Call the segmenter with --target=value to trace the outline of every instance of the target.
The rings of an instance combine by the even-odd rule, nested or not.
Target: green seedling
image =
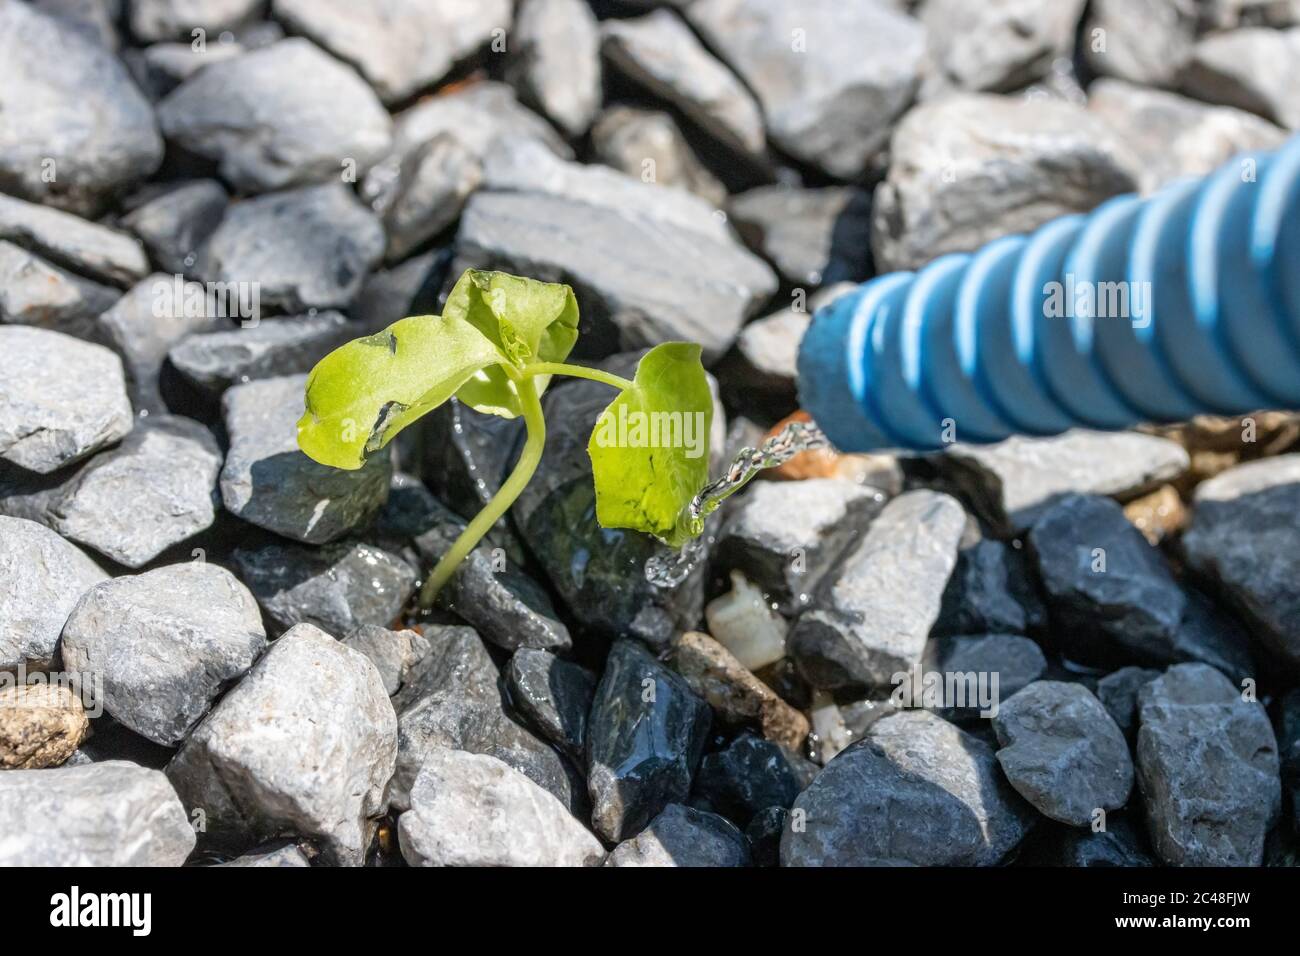
[[[650,533],[671,547],[680,547],[702,530],[702,519],[687,506],[708,480],[708,440],[714,408],[698,345],[674,342],[653,347],[640,361],[632,381],[600,370],[564,362],[578,338],[579,310],[571,287],[486,271],[466,271],[453,288],[441,316],[406,317],[378,333],[351,341],[323,358],[310,373],[306,388],[306,410],[298,424],[298,446],[316,462],[343,469],[358,469],[400,431],[454,396],[480,412],[526,421],[526,443],[512,473],[439,561],[421,591],[421,605],[428,608],[465,558],[516,499],[532,477],[542,457],[547,432],[540,397],[553,376],[566,375],[604,383],[619,393],[597,420],[588,447],[593,469],[597,519],[601,526]]]

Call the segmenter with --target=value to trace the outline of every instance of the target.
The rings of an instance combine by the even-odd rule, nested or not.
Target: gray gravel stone
[[[1016,634],[989,633],[935,638],[927,643],[923,659],[923,671],[945,675],[974,675],[977,681],[983,676],[992,692],[992,682],[996,674],[997,690],[993,698],[991,710],[1042,676],[1047,669],[1047,661],[1040,647],[1028,638]],[[968,681],[966,706],[957,706],[958,701],[945,701],[945,706],[938,709],[940,716],[955,722],[974,720],[987,715],[978,694],[978,683],[972,686]],[[972,689],[976,692],[974,700],[969,695]]]
[[[227,206],[228,196],[221,184],[215,180],[203,179],[181,184],[147,200],[123,217],[122,223],[140,238],[159,267],[175,274],[195,273],[200,248],[220,222]]]
[[[751,862],[749,843],[744,834],[724,817],[671,802],[637,835],[619,844],[604,863],[609,867],[748,867]]]
[[[593,803],[592,820],[595,831],[609,841],[619,841],[637,833],[669,804],[684,800],[690,790],[692,778],[701,758],[711,719],[709,707],[692,693],[683,678],[666,668],[635,641],[621,639],[611,648],[588,721],[588,788]]]
[[[0,354],[5,355],[5,375],[0,381],[0,458],[26,469],[46,474],[83,458],[123,438],[131,429],[133,421],[120,360],[110,350],[51,330],[0,326]]]
[[[1106,123],[1080,106],[1054,99],[1016,99],[985,94],[961,94],[922,104],[908,113],[893,135],[888,176],[875,192],[873,250],[878,271],[913,269],[945,253],[974,250],[989,241],[1013,233],[1027,233],[1059,215],[1088,211],[1109,197],[1134,190],[1136,161]]]
[[[64,625],[61,647],[65,668],[95,677],[96,702],[125,727],[159,744],[176,745],[186,737],[225,689],[244,675],[266,647],[266,637],[255,599],[229,571],[204,561],[194,561],[101,582],[82,595]]]
[[[1022,551],[994,539],[983,539],[960,551],[957,563],[944,595],[939,617],[932,630],[933,636],[991,633],[1021,634],[1046,626],[1046,610],[1037,591],[1037,585]]]
[[[63,19],[47,16],[26,3],[8,2],[0,5],[0,113],[7,118],[0,132],[0,190],[36,202],[40,202],[83,215],[95,215],[114,196],[154,171],[163,159],[163,146],[151,107],[114,54]]]
[[[222,177],[241,191],[258,192],[338,177],[350,171],[359,176],[389,149],[391,134],[390,119],[365,82],[353,71],[302,38],[290,38],[244,55],[212,63],[167,96],[158,106],[158,119],[167,140],[219,163]]]
[[[203,285],[156,272],[135,285],[97,318],[96,337],[115,350],[122,358],[129,393],[136,412],[151,414],[168,412],[161,390],[162,371],[170,346],[189,335],[228,325]]]
[[[749,246],[774,264],[782,276],[793,284],[813,287],[841,282],[860,282],[870,274],[871,200],[868,192],[852,187],[830,187],[818,189],[799,189],[781,186],[758,187],[734,197],[729,205],[731,221]]]
[[[727,383],[744,383],[746,394],[769,395],[789,406],[796,399],[798,349],[814,313],[846,292],[858,288],[854,283],[838,283],[820,288],[809,297],[802,295],[807,290],[797,289],[792,292],[792,301],[789,307],[747,323],[738,336],[732,353],[720,369],[719,373]],[[757,445],[764,436],[761,428],[749,444]]]
[[[212,842],[240,848],[286,833],[317,839],[328,862],[360,866],[377,818],[388,806],[385,791],[394,769],[397,732],[395,715],[377,671],[367,658],[310,625],[300,625],[276,641],[258,663],[191,734],[166,771],[189,809],[203,808]]]
[[[140,568],[170,547],[212,526],[219,501],[216,485],[223,458],[215,440],[206,428],[189,419],[173,416],[153,416],[136,426],[118,447],[93,458],[62,491],[50,507],[51,527],[67,538],[90,547],[125,567]]]
[[[363,541],[347,539],[316,548],[287,542],[271,542],[261,546],[237,548],[232,555],[240,575],[279,630],[287,630],[300,623],[309,623],[331,634],[344,635],[363,625],[387,625],[396,619],[415,590],[417,571],[400,557]]]
[[[1111,125],[1140,160],[1137,170],[1142,191],[1151,192],[1179,177],[1206,176],[1240,152],[1277,149],[1287,137],[1282,129],[1251,113],[1230,107],[1208,105],[1171,92],[1142,88],[1120,80],[1101,79],[1089,88],[1088,109]]]
[[[726,199],[727,189],[704,165],[696,155],[673,117],[667,113],[620,105],[611,107],[602,113],[592,128],[592,144],[596,157],[602,162],[628,175],[663,186],[684,189],[715,205],[721,205]]]
[[[354,65],[387,103],[403,100],[442,79],[456,63],[492,41],[497,31],[510,31],[513,14],[511,0],[477,0],[467,3],[456,0],[388,0],[359,4],[345,0],[273,0],[272,13],[293,32],[304,34],[340,58]]]
[[[1253,112],[1293,131],[1300,129],[1300,97],[1296,93],[1294,78],[1300,68],[1300,27],[1283,31],[1260,27],[1240,29],[1206,36],[1197,43],[1181,77],[1182,89],[1196,98]]]
[[[186,380],[209,395],[218,395],[233,385],[260,379],[308,372],[327,354],[363,332],[336,311],[324,311],[319,313],[270,320],[245,328],[223,328],[189,335],[172,345],[167,354],[168,359]]]
[[[69,614],[83,593],[108,577],[91,559],[51,530],[35,522],[19,518],[0,517],[0,605],[0,670],[14,670],[20,665],[41,670],[53,660],[58,639]]]
[[[509,713],[500,675],[481,638],[470,627],[424,627],[431,651],[417,667],[393,702],[399,714],[397,770],[392,783],[392,803],[398,810],[408,809],[411,788],[427,756],[437,749],[462,750],[496,757],[521,772],[576,813],[584,806],[580,781],[556,751],[515,720]]]
[[[129,284],[148,274],[148,262],[140,245],[128,235],[59,210],[0,195],[0,238],[26,248],[57,264],[101,281],[121,285]]]
[[[779,807],[768,807],[754,817],[746,828],[745,834],[750,844],[752,865],[756,867],[773,868],[780,866],[780,844],[782,835],[788,823],[789,811]]]
[[[1052,819],[1074,826],[1089,826],[1097,822],[1096,810],[1111,811],[1125,805],[1133,785],[1133,767],[1126,740],[1100,701],[1082,684],[1037,680],[1007,699],[992,722],[1000,748],[996,758],[1013,787],[1035,808]]]
[[[233,205],[201,251],[199,271],[210,282],[253,283],[262,304],[278,306],[290,312],[346,306],[356,296],[367,273],[381,260],[385,245],[384,230],[374,215],[357,201],[349,186],[339,182],[276,193]]]
[[[0,775],[0,829],[6,836],[0,843],[0,865],[57,867],[182,866],[195,844],[195,834],[176,794],[163,774],[119,759],[86,765],[38,770],[9,770]]]
[[[117,23],[122,13],[122,0],[36,0],[32,5],[42,12],[65,21],[71,26],[79,30],[89,38],[114,51],[119,49],[121,43]]]
[[[1251,625],[1254,635],[1290,662],[1300,662],[1300,530],[1294,518],[1300,508],[1300,455],[1287,455],[1240,465],[1200,484],[1195,491],[1192,524],[1181,541],[1190,568],[1226,594]]]
[[[1096,695],[1125,736],[1132,739],[1136,732],[1138,724],[1138,696],[1143,687],[1162,674],[1159,670],[1134,666],[1128,666],[1108,674],[1097,682]]]
[[[1190,58],[1195,44],[1199,20],[1207,5],[1186,0],[1093,0],[1085,29],[1083,48],[1088,64],[1099,73],[1150,86],[1172,86]]]
[[[469,196],[482,185],[482,160],[453,133],[437,135],[404,155],[395,181],[374,204],[375,211],[381,214],[388,238],[387,257],[390,262],[399,261],[428,241],[434,239],[457,220]]]
[[[706,365],[716,361],[736,337],[743,322],[776,290],[776,279],[768,267],[738,244],[623,210],[534,193],[485,192],[470,198],[457,238],[456,275],[466,268],[498,268],[548,281],[568,282],[583,303],[583,351],[595,355],[650,346],[666,340],[686,340],[701,343]]]
[[[740,735],[725,748],[703,758],[694,784],[693,797],[704,800],[709,807],[741,826],[745,826],[764,809],[772,806],[788,809],[802,791],[806,789],[819,771],[818,767],[786,747],[746,732]]]
[[[301,850],[295,845],[286,845],[274,850],[264,851],[255,851],[227,862],[215,865],[222,867],[265,867],[278,868],[285,867],[298,868],[309,867],[310,863]]]
[[[564,652],[571,648],[572,640],[568,629],[559,619],[548,595],[538,583],[508,564],[503,552],[481,543],[465,558],[438,597],[438,606],[453,612],[470,624],[489,642],[510,651],[525,647]],[[432,569],[453,544],[465,526],[464,521],[442,508],[442,514],[431,523],[431,527],[415,538],[415,545],[426,567]]]
[[[1194,866],[1259,866],[1263,857],[1265,836],[1278,815],[1280,806],[1279,760],[1277,742],[1262,705],[1245,699],[1229,680],[1213,668],[1193,663],[1171,667],[1164,675],[1145,686],[1140,693],[1140,726],[1136,751],[1137,777],[1146,808],[1148,831],[1157,854],[1166,864]]]
[[[1300,829],[1300,687],[1287,692],[1280,702],[1277,729],[1282,780],[1290,808],[1291,821],[1293,829]]]
[[[414,669],[430,652],[430,644],[419,632],[412,630],[397,631],[374,625],[362,625],[348,635],[342,643],[365,655],[375,665],[390,697],[396,695],[408,681]]]
[[[988,0],[975,4],[962,0],[928,0],[921,8],[920,18],[929,35],[931,53],[945,79],[953,85],[970,90],[1004,92],[1017,89],[1045,76],[1055,60],[1072,54],[1077,25],[1085,5],[1084,0]]]
[[[582,666],[562,659],[545,650],[523,647],[514,652],[507,668],[506,677],[511,703],[533,723],[548,739],[576,761],[584,762],[587,722],[598,678]]]
[[[92,340],[95,334],[95,317],[116,302],[120,294],[116,289],[73,274],[12,243],[0,239],[0,324],[7,323],[45,328]]]
[[[886,717],[872,725],[866,738],[846,749],[827,766],[795,802],[791,815],[802,818],[802,827],[787,826],[781,845],[782,866],[995,866],[1023,839],[1034,814],[1004,780],[989,745],[929,712],[907,711]]]
[[[1039,833],[1050,834],[1031,848],[1027,848],[1016,862],[1031,866],[1074,867],[1155,867],[1141,823],[1135,825],[1129,814],[1135,811],[1106,814],[1104,830],[1085,829],[1049,824],[1040,828]]]
[[[1049,438],[1016,437],[991,445],[955,444],[932,460],[944,476],[952,481],[1000,536],[1011,537],[1026,531],[1042,513],[1062,497],[1071,493],[1105,495],[1127,500],[1183,475],[1191,463],[1183,446],[1167,439],[1130,432],[1106,433],[1077,429]]]
[[[360,470],[346,471],[315,463],[296,447],[296,423],[302,413],[306,374],[273,378],[235,386],[224,393],[222,405],[231,445],[219,480],[223,501],[229,511],[248,522],[308,544],[323,544],[366,524],[386,499],[392,467],[389,455],[374,455]]]
[[[1252,674],[1245,636],[1219,621],[1208,602],[1189,598],[1160,554],[1125,517],[1119,505],[1109,499],[1093,496],[1072,496],[1062,499],[1038,519],[1028,537],[1055,623],[1066,630],[1066,651],[1082,663],[1106,663],[1108,659],[1126,663],[1158,663],[1205,662],[1237,677]]]
[[[595,866],[605,858],[604,847],[557,799],[517,770],[495,757],[436,747],[427,755],[411,790],[411,809],[398,817],[398,837],[404,859],[413,866]]]
[[[888,504],[863,535],[819,584],[810,607],[801,613],[790,634],[788,648],[805,679],[819,688],[890,688],[894,674],[912,671],[920,662],[926,639],[939,611],[941,599],[954,566],[966,516],[960,505],[947,495],[921,490],[906,493]]]
[[[583,0],[527,0],[520,5],[510,44],[512,59],[507,68],[507,76],[525,101],[547,116],[571,138],[585,133],[600,106],[602,94],[599,27],[590,6]]]
[[[131,32],[139,39],[148,42],[171,40],[191,39],[193,29],[202,28],[214,42],[219,34],[255,17],[264,0],[129,0]]]
[[[218,61],[237,57],[248,51],[231,38],[231,34],[223,32],[214,42],[196,49],[192,42],[166,42],[156,43],[142,49],[132,49],[125,52],[124,59],[140,86],[156,103],[204,67]]]
[[[926,34],[919,23],[884,4],[865,0],[847,6],[839,0],[806,0],[796,6],[783,0],[698,0],[685,10],[686,16],[756,94],[765,114],[769,137],[783,150],[841,179],[858,178],[886,143],[890,127],[915,96],[926,53]]]
[[[687,25],[672,11],[658,10],[634,19],[605,21],[601,27],[601,47],[604,57],[620,73],[653,96],[674,106],[716,139],[741,152],[761,157],[766,146],[762,112],[757,102],[741,81],[706,49]]]

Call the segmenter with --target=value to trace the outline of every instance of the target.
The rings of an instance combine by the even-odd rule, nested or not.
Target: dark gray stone
[[[5,355],[5,375],[0,381],[0,458],[30,471],[47,474],[82,459],[124,437],[134,425],[121,362],[109,349],[46,329],[0,326],[0,354]]]
[[[0,865],[56,867],[182,866],[195,844],[195,833],[177,795],[162,773],[125,761],[113,760],[86,765],[36,770],[9,770],[0,775],[0,827],[7,836],[0,848]]]
[[[992,723],[1000,746],[996,758],[1013,787],[1034,807],[1050,818],[1072,826],[1087,827],[1099,821],[1098,812],[1118,809],[1126,803],[1133,785],[1133,767],[1125,737],[1099,700],[1082,684],[1038,680],[1006,699]]]
[[[1027,561],[1021,551],[999,541],[984,539],[962,550],[944,595],[939,617],[932,630],[934,636],[988,633],[1020,634],[1046,626],[1046,612]]]
[[[395,181],[373,202],[373,208],[381,215],[388,238],[386,258],[390,262],[400,261],[455,223],[469,197],[482,184],[482,161],[451,132],[438,135],[408,152],[402,158]]]
[[[692,693],[684,680],[661,664],[636,641],[620,640],[611,648],[587,724],[588,786],[593,806],[592,820],[595,831],[607,840],[620,841],[638,832],[669,804],[684,801],[690,790],[692,778],[701,758],[710,723],[710,708]]]
[[[842,282],[860,282],[870,274],[871,194],[853,187],[829,187],[817,189],[799,189],[782,186],[758,187],[734,197],[728,207],[732,223],[749,246],[775,265],[782,276],[794,285],[814,287]]]
[[[1217,618],[1211,606],[1200,597],[1190,597],[1178,583],[1159,551],[1126,519],[1120,506],[1108,498],[1078,495],[1062,499],[1040,517],[1030,532],[1029,541],[1055,622],[1066,630],[1065,651],[1082,663],[1175,663],[1201,660],[1237,677],[1252,672],[1244,635]]]
[[[269,320],[244,328],[227,328],[188,335],[170,348],[166,356],[186,380],[208,394],[217,396],[231,386],[259,379],[309,372],[325,355],[363,332],[338,312],[326,312]]]
[[[0,517],[0,578],[5,584],[0,590],[0,619],[5,622],[0,634],[0,670],[14,671],[20,666],[42,670],[52,662],[60,634],[69,614],[83,593],[108,577],[88,556],[49,529],[33,521],[10,517]]]
[[[253,283],[261,304],[277,306],[291,312],[347,306],[358,293],[366,275],[382,258],[385,244],[384,230],[374,215],[358,201],[349,186],[338,182],[300,188],[252,199],[232,205],[201,251],[199,271],[208,282]]]
[[[397,631],[374,625],[361,625],[343,640],[344,644],[362,653],[375,665],[390,697],[395,696],[407,682],[416,667],[430,653],[430,644],[419,632],[412,630]]]
[[[769,806],[789,809],[799,794],[811,784],[819,768],[788,748],[748,733],[739,736],[724,749],[703,757],[694,785],[693,796],[706,802],[709,807],[743,828],[758,814]]]
[[[751,864],[749,843],[744,834],[725,818],[676,803],[670,803],[637,835],[619,844],[604,863],[610,867],[747,867]]]
[[[45,15],[28,4],[11,2],[0,5],[0,113],[7,118],[0,132],[0,191],[90,217],[100,211],[110,200],[159,167],[164,151],[152,109],[114,53],[63,19]]]
[[[153,742],[174,747],[186,737],[223,692],[246,673],[266,647],[266,638],[257,604],[250,592],[229,572],[213,563],[194,561],[101,582],[82,595],[64,625],[60,650],[65,668],[84,675],[99,704],[121,724]]]
[[[1245,699],[1225,676],[1204,664],[1182,664],[1173,667],[1140,691],[1140,723],[1136,753],[1137,779],[1146,806],[1147,828],[1157,855],[1169,866],[1259,866],[1263,858],[1265,836],[1280,812],[1280,786],[1277,742],[1262,705]]]
[[[298,450],[295,425],[302,413],[306,374],[261,380],[236,386],[225,392],[222,404],[230,445],[219,483],[225,507],[238,517],[279,534],[310,544],[324,544],[366,524],[386,500],[392,468],[389,456],[376,454],[360,470],[346,471],[319,464]]]
[[[989,745],[929,712],[906,711],[881,719],[870,728],[866,737],[838,755],[797,799],[791,813],[803,823],[801,827],[789,826],[781,839],[782,866],[993,866],[1002,860],[1017,846],[1029,828],[1034,813],[1004,780]]]
[[[739,569],[787,614],[794,614],[807,607],[818,583],[851,543],[863,533],[883,507],[883,496],[852,482],[830,478],[787,482],[755,482],[730,506],[714,547],[713,565],[717,573]]]
[[[161,268],[175,274],[195,273],[198,260],[198,252],[222,219],[229,199],[225,190],[216,180],[202,179],[181,184],[150,198],[123,217],[122,223],[143,241],[154,262]]]
[[[1138,697],[1143,687],[1162,674],[1159,670],[1134,666],[1128,666],[1113,672],[1100,679],[1097,684],[1096,695],[1125,736],[1131,740],[1135,736],[1138,725]]]
[[[524,647],[514,651],[506,671],[506,679],[512,705],[523,714],[551,741],[577,762],[585,763],[587,720],[595,694],[597,677],[581,665],[564,660],[545,650]]]
[[[753,96],[740,80],[707,50],[688,26],[672,11],[658,10],[634,19],[604,21],[601,28],[601,52],[614,69],[653,96],[677,108],[716,139],[741,152],[761,157],[766,147],[762,111]]]
[[[392,803],[399,811],[410,807],[410,789],[427,756],[439,747],[494,756],[527,776],[577,814],[585,805],[581,781],[556,751],[510,716],[500,674],[481,638],[469,626],[435,627],[426,625],[423,631],[432,649],[411,674],[393,703],[399,713],[397,769],[392,782]]]
[[[789,817],[789,811],[780,807],[769,807],[755,815],[745,830],[745,834],[750,843],[752,866],[764,868],[772,868],[780,866],[780,842]]]
[[[811,606],[801,613],[790,634],[788,648],[802,675],[814,686],[824,688],[889,688],[896,673],[912,671],[920,662],[927,637],[939,611],[940,601],[955,563],[966,516],[960,505],[947,495],[919,489],[892,500],[816,589]]]
[[[1108,125],[1079,105],[1045,98],[1017,99],[986,94],[959,94],[923,104],[908,113],[893,136],[888,177],[875,191],[873,252],[880,272],[916,268],[945,253],[974,250],[987,242],[1011,233],[1027,233],[1057,216],[1090,210],[1108,197],[1134,190],[1134,160]]]
[[[203,286],[172,276],[156,273],[142,280],[119,298],[113,306],[99,316],[96,323],[96,336],[121,355],[132,403],[138,413],[155,414],[169,411],[161,391],[163,366],[171,346],[188,335],[227,326],[227,319]]]
[[[511,39],[511,59],[506,73],[523,100],[547,116],[570,137],[579,137],[587,130],[600,106],[602,94],[599,27],[590,6],[582,0],[526,0],[520,7]]]
[[[1293,689],[1283,697],[1278,707],[1279,713],[1277,732],[1282,781],[1290,809],[1292,828],[1300,832],[1300,689]]]
[[[127,568],[140,568],[171,547],[212,526],[219,503],[217,480],[224,459],[209,430],[190,419],[160,414],[140,422],[118,447],[94,457],[51,501],[48,512],[51,526],[66,538],[88,546]]]
[[[1293,663],[1300,663],[1300,530],[1294,518],[1300,508],[1300,455],[1293,454],[1240,465],[1200,484],[1195,491],[1192,521],[1181,542],[1189,565],[1207,584],[1226,594],[1251,625],[1252,633],[1271,649]]]
[[[272,0],[272,13],[295,33],[306,35],[341,59],[353,64],[386,102],[401,101],[442,79],[456,64],[493,40],[496,31],[511,31],[513,14],[511,0],[476,0],[472,3],[419,0],[388,0],[358,5],[350,0]]]
[[[1068,494],[1092,494],[1113,496],[1127,501],[1183,475],[1190,466],[1189,456],[1180,444],[1163,438],[1130,432],[1107,433],[1076,429],[1051,438],[1013,438],[991,445],[956,444],[932,460],[943,476],[954,483],[999,536],[1012,537],[1028,529],[1046,509]]]
[[[1128,812],[1106,814],[1104,830],[1084,829],[1056,824],[1045,824],[1039,829],[1037,845],[1026,851],[1017,863],[1028,866],[1075,867],[1151,867],[1157,864],[1150,854],[1145,836],[1140,825],[1135,825]]]
[[[222,178],[243,192],[259,192],[351,174],[360,176],[390,147],[391,121],[371,90],[353,69],[336,61],[303,38],[290,38],[240,56],[214,62],[186,81],[159,104],[157,117],[167,140],[219,163]]]
[[[396,717],[377,670],[366,657],[310,625],[300,625],[273,643],[257,664],[192,733],[165,771],[188,809],[203,808],[211,845],[241,850],[286,833],[299,834],[318,843],[327,863],[360,866],[379,817],[387,810],[386,788],[393,773],[396,748]]]
[[[318,547],[276,541],[257,547],[241,547],[231,554],[241,576],[278,630],[285,631],[300,623],[309,623],[337,637],[365,625],[383,626],[396,620],[415,590],[418,571],[400,557],[363,541],[347,539]]]
[[[989,633],[974,635],[934,638],[927,643],[923,660],[923,669],[926,673],[951,674],[983,676],[992,692],[992,683],[996,674],[997,688],[990,711],[996,709],[999,701],[1005,701],[1042,676],[1047,668],[1046,658],[1037,644],[1024,636],[1002,633]],[[946,719],[959,722],[978,719],[985,715],[977,692],[976,699],[967,699],[965,706],[956,706],[956,701],[947,701],[937,712]],[[972,687],[978,691],[978,685],[967,684],[969,694]]]
[[[32,251],[57,264],[100,281],[126,286],[148,274],[148,262],[140,245],[128,235],[53,208],[48,208],[0,194],[0,237]]]
[[[75,275],[10,242],[0,240],[0,324],[7,323],[45,328],[85,339],[95,338],[95,317],[116,302],[121,293],[116,289]]]
[[[838,0],[807,0],[797,5],[781,0],[698,0],[683,11],[695,27],[756,94],[763,109],[770,139],[784,151],[841,179],[859,178],[886,143],[892,123],[913,102],[926,56],[926,33],[919,23],[881,2],[859,2],[848,6]]]

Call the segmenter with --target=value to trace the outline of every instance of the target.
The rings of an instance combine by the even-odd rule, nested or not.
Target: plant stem
[[[540,375],[564,375],[603,383],[621,391],[634,387],[634,383],[628,379],[597,369],[563,363],[537,363],[528,366],[523,374],[529,377]]]
[[[419,605],[425,609],[431,608],[439,592],[451,578],[461,563],[514,502],[531,479],[541,459],[546,437],[546,427],[539,399],[532,378],[522,377],[514,379],[520,400],[527,431],[527,438],[518,462],[510,475],[488,503],[465,528],[447,552],[440,559],[422,588]]]

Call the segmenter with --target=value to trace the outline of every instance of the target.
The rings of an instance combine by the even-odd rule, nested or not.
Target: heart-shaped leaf
[[[624,390],[599,416],[587,447],[593,464],[597,518],[602,526],[634,529],[652,534],[675,548],[700,531],[682,519],[685,507],[708,480],[708,446],[714,406],[697,344],[668,343],[655,347],[639,361],[632,387]]]

